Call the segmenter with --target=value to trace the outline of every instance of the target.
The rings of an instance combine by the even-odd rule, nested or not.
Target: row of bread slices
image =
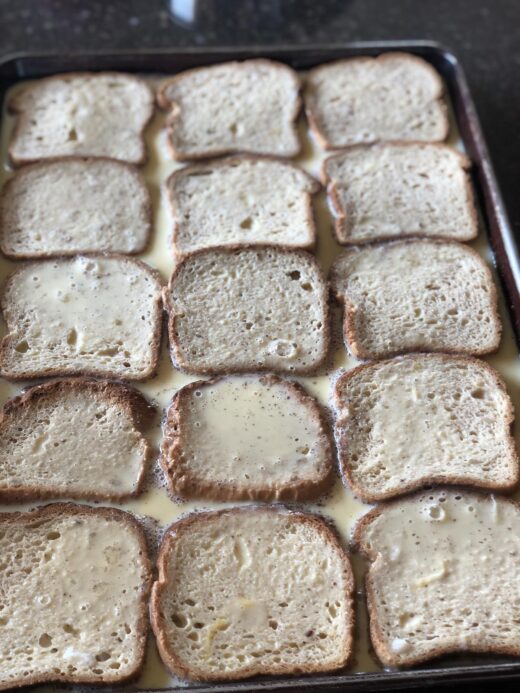
[[[143,665],[148,628],[148,607],[161,658],[173,674],[196,680],[238,679],[260,674],[294,674],[337,670],[351,663],[355,645],[354,580],[348,554],[333,527],[318,516],[270,506],[193,513],[171,525],[162,537],[154,583],[144,531],[133,516],[120,510],[69,504],[55,504],[29,512],[0,514],[2,665],[0,672],[0,689],[49,681],[81,683],[121,683],[137,676]],[[352,547],[373,561],[366,581],[372,643],[383,665],[408,666],[445,653],[462,651],[519,654],[520,507],[508,500],[465,491],[439,489],[378,506],[357,522]]]

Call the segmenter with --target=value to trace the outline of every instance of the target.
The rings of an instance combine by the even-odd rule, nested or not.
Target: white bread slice
[[[175,254],[179,258],[189,253],[203,248],[244,244],[269,244],[295,248],[313,249],[316,239],[316,232],[311,202],[311,196],[320,190],[320,184],[307,173],[288,163],[250,156],[239,156],[183,168],[171,174],[166,184],[174,220],[173,242]]]
[[[118,383],[77,378],[51,381],[30,388],[6,403],[0,418],[0,498],[5,501],[53,497],[121,500],[136,495],[140,492],[147,462],[153,450],[142,433],[153,417],[154,410],[139,392]]]
[[[71,259],[48,260],[24,265],[9,277],[4,287],[1,304],[8,331],[0,346],[0,368],[3,376],[15,380],[57,375],[93,375],[140,381],[151,376],[157,368],[162,328],[161,281],[158,273],[140,261],[122,256],[78,256]]]
[[[300,374],[316,371],[327,356],[329,341],[329,322],[326,285],[314,257],[305,252],[266,246],[203,250],[192,254],[178,265],[164,294],[164,301],[169,314],[169,335],[173,361],[180,369],[196,373],[216,373],[271,370]]]
[[[14,94],[7,106],[19,116],[8,150],[13,164],[20,165],[44,159],[72,156],[107,157],[141,165],[146,159],[146,149],[142,132],[153,115],[154,101],[152,90],[144,81],[132,75],[114,72],[92,73],[85,72],[64,74],[37,80]]]
[[[366,585],[372,643],[378,657],[385,666],[408,667],[442,655],[457,652],[471,652],[519,655],[520,583],[517,578],[520,571],[520,506],[508,499],[461,490],[435,489],[377,507],[359,520],[354,533],[355,542],[370,562]]]
[[[1,567],[0,574],[2,642],[3,653],[0,680],[0,690],[50,681],[95,684],[122,683],[136,677],[143,664],[148,628],[147,605],[151,582],[151,573],[143,531],[131,514],[112,508],[99,508],[70,504],[52,504],[27,513],[0,513],[0,543]]]
[[[284,64],[264,59],[254,59],[241,62],[231,62],[185,71],[166,81],[159,90],[157,96],[159,104],[163,109],[170,111],[169,118],[168,135],[174,158],[180,160],[207,158],[240,152],[288,157],[295,157],[300,150],[295,121],[300,110],[300,82],[296,73]]]
[[[135,167],[113,160],[69,158],[58,161],[36,163],[19,169],[5,184],[0,200],[0,228],[2,253],[13,258],[32,258],[95,252],[127,253],[132,254],[142,252],[146,246],[151,232],[152,222],[151,200],[143,178]]]
[[[427,240],[415,240],[389,243],[350,249],[338,257],[331,269],[331,286],[338,300],[344,304],[344,330],[345,340],[354,354],[362,359],[376,359],[413,351],[427,351],[481,355],[496,351],[500,342],[501,325],[497,310],[497,295],[491,272],[475,250],[458,243]]]
[[[471,184],[467,170],[470,166],[469,160],[453,148],[439,144],[402,143],[367,146],[356,146],[325,160],[323,167],[323,175],[328,187],[329,202],[335,218],[335,235],[340,244],[361,243],[414,236],[434,237],[464,241],[473,240],[478,234],[478,222]]]
[[[299,500],[318,497],[331,486],[333,475],[333,452],[328,424],[318,402],[296,383],[270,375],[260,376],[235,376],[192,382],[177,392],[167,412],[164,424],[161,462],[172,494],[185,498],[210,498],[218,500]]]
[[[364,365],[342,374],[335,383],[334,400],[336,411],[335,430],[340,466],[354,492],[365,502],[372,503],[430,484],[464,484],[498,490],[510,490],[517,484],[519,475],[518,460],[511,428],[514,416],[513,406],[500,377],[486,362],[472,358],[441,355],[412,355],[406,357]]]
[[[336,61],[317,67],[309,72],[306,85],[305,98],[306,113],[313,133],[321,145],[327,149],[341,148],[361,143],[368,144],[381,141],[417,141],[434,142],[446,140],[449,129],[447,110],[443,97],[443,84],[439,75],[428,62],[411,54],[392,52],[375,57],[363,57]]]
[[[349,559],[336,534],[321,518],[308,514],[289,512],[275,506],[261,508],[245,508],[193,514],[172,525],[165,535],[158,558],[158,579],[152,588],[151,619],[160,654],[167,667],[175,674],[194,680],[224,680],[244,678],[260,674],[288,674],[330,671],[345,666],[351,654],[353,637],[353,577]]]

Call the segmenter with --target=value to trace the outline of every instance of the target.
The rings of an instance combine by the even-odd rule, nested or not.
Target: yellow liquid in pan
[[[172,224],[168,203],[162,185],[168,176],[181,165],[171,158],[164,128],[166,115],[157,111],[146,132],[149,159],[143,170],[152,198],[154,211],[154,231],[148,251],[140,256],[142,260],[159,270],[166,281],[172,273],[174,263],[170,247]],[[150,484],[139,498],[120,505],[123,509],[154,518],[161,526],[166,527],[182,514],[195,509],[220,508],[234,504],[199,501],[183,503],[173,502],[168,496],[164,486]],[[516,410],[520,412],[520,365],[517,347],[496,274],[495,281],[499,290],[500,312],[504,330],[500,350],[486,360],[500,372],[505,381]],[[330,495],[318,505],[307,504],[308,510],[316,510],[332,519],[347,543],[355,520],[371,507],[360,503],[338,478]],[[173,368],[168,354],[167,343],[163,343],[159,369],[156,377],[136,386],[162,411],[180,387],[199,378],[181,373]],[[331,385],[331,376],[339,369],[349,369],[360,363],[346,352],[341,339],[336,339],[328,370],[316,376],[296,378],[300,383],[324,405],[328,407]],[[341,248],[334,240],[332,232],[332,221],[323,190],[313,199],[318,236],[317,258],[325,275]],[[371,672],[380,671],[381,667],[369,650],[369,640],[366,615],[362,595],[358,593],[355,655],[347,673]],[[154,641],[150,638],[146,661],[141,677],[135,685],[139,688],[161,688],[183,684],[179,680],[171,677],[158,656]],[[295,162],[317,178],[326,153],[309,137],[305,122],[302,117],[299,128],[304,151]],[[0,185],[10,174],[7,155],[7,145],[14,119],[4,109],[0,147],[1,164],[0,173]],[[481,230],[479,238],[471,244],[492,268],[492,257],[485,231]],[[0,404],[20,391],[27,383],[10,383],[0,379]],[[0,262],[0,282],[4,280],[17,265],[2,258]],[[358,581],[358,591],[362,589],[363,562],[359,558],[353,557]],[[341,336],[340,314],[338,310],[333,310],[333,335]],[[0,505],[0,511],[33,508],[33,504]],[[450,143],[462,149],[455,125],[452,123]],[[155,445],[160,446],[160,413],[153,434]],[[5,334],[5,325],[1,324],[0,338]],[[514,435],[518,438],[518,426]]]

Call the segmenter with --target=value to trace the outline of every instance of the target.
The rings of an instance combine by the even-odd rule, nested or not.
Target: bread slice
[[[450,147],[438,144],[403,143],[353,147],[326,160],[323,167],[323,175],[328,186],[329,201],[335,218],[335,235],[340,244],[361,243],[414,236],[434,237],[464,241],[474,239],[478,232],[478,220],[468,171],[470,163],[466,157]]]
[[[270,375],[260,376],[234,376],[190,383],[177,392],[167,412],[164,424],[161,463],[173,494],[185,498],[209,498],[219,500],[257,499],[262,500],[299,500],[318,497],[330,486],[333,476],[333,454],[328,425],[319,405],[299,384]]]
[[[172,174],[166,183],[174,220],[173,244],[176,256],[181,258],[188,253],[203,248],[244,244],[271,244],[294,248],[312,249],[317,238],[310,197],[320,189],[320,184],[305,172],[288,163],[250,156],[234,157],[180,169]]]
[[[345,666],[351,654],[353,635],[353,596],[354,582],[349,560],[335,532],[319,517],[268,506],[263,508],[245,508],[193,514],[172,525],[165,535],[158,558],[158,579],[152,588],[151,619],[160,654],[165,664],[174,674],[194,680],[224,680],[244,678],[260,674],[289,674],[331,671]]]
[[[147,159],[143,131],[153,114],[154,100],[152,90],[144,81],[132,75],[114,72],[92,73],[85,72],[63,74],[37,80],[16,92],[10,100],[8,106],[18,117],[9,148],[9,155],[15,166],[44,159],[71,156],[107,157],[140,165]]]
[[[500,343],[501,325],[497,310],[497,295],[490,270],[474,250],[458,243],[427,240],[416,240],[382,244],[348,250],[338,257],[331,269],[331,285],[336,296],[344,305],[344,335],[352,352],[359,358],[376,359],[413,351],[447,352],[480,355],[494,352]]]
[[[452,652],[472,652],[520,655],[519,622],[520,587],[516,576],[520,570],[520,506],[507,499],[460,490],[435,489],[377,507],[359,520],[354,536],[359,549],[367,556],[370,562],[366,585],[372,643],[378,657],[385,666],[406,667]]]
[[[2,311],[9,331],[0,346],[0,363],[2,375],[10,379],[25,379],[56,375],[93,375],[140,381],[151,376],[156,370],[159,353],[162,325],[161,296],[161,281],[157,272],[138,260],[117,256],[86,257],[78,256],[72,259],[56,259],[27,264],[13,273],[5,284],[1,300]]]
[[[3,655],[0,676],[0,689],[43,683],[47,681],[97,684],[122,683],[137,676],[143,664],[148,628],[147,605],[151,582],[151,573],[144,534],[135,519],[127,513],[111,508],[99,508],[70,504],[54,504],[26,513],[0,513],[0,554],[2,558],[0,574],[2,642]]]
[[[178,160],[207,158],[240,152],[275,155],[282,157],[294,157],[300,152],[300,146],[295,125],[301,104],[299,95],[300,82],[296,73],[285,65],[270,60],[255,59],[242,62],[231,62],[185,71],[166,81],[159,90],[157,96],[159,104],[163,109],[170,111],[168,133],[173,155]]]
[[[127,164],[111,160],[70,158],[58,161],[37,163],[18,170],[5,184],[0,201],[0,221],[1,249],[4,254],[15,259],[44,257],[92,252],[139,253],[146,247],[151,232],[152,220],[151,201],[144,181],[138,170]]]
[[[267,246],[258,248],[216,249],[200,251],[189,256],[176,267],[164,296],[169,316],[169,333],[173,359],[178,368],[195,373],[213,373],[272,370],[301,374],[316,371],[326,357],[329,343],[329,328],[327,288],[315,259],[305,251],[292,251]]]
[[[406,53],[392,52],[375,57],[363,57],[336,61],[317,67],[308,73],[305,97],[306,113],[313,133],[321,145],[327,149],[341,148],[362,143],[367,144],[383,141],[417,141],[434,142],[446,140],[449,129],[447,110],[443,97],[443,85],[439,74],[423,59]]]
[[[0,420],[0,498],[5,501],[53,497],[121,500],[136,495],[140,492],[146,464],[153,450],[142,433],[153,417],[155,411],[137,391],[117,383],[79,378],[51,381],[28,389],[5,404]]]
[[[335,383],[334,400],[336,411],[335,430],[340,466],[354,492],[365,502],[372,503],[433,483],[464,484],[498,490],[510,490],[517,484],[519,476],[518,460],[511,432],[513,406],[500,377],[487,363],[477,359],[440,355],[414,355],[361,366],[341,375]]]

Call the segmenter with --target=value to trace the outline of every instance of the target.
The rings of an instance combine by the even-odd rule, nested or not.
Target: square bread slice
[[[112,72],[94,73],[85,72],[64,74],[36,80],[14,94],[7,106],[18,116],[9,147],[9,155],[14,165],[20,165],[45,159],[72,156],[107,157],[135,164],[143,164],[147,157],[143,131],[152,117],[154,106],[153,92],[144,81],[130,74]]]
[[[464,484],[497,490],[510,490],[517,484],[519,476],[518,459],[511,430],[514,415],[512,402],[498,373],[483,361],[471,358],[440,355],[412,355],[397,359],[364,365],[342,374],[334,385],[334,403],[336,411],[335,432],[341,469],[353,490],[364,502],[372,503],[431,484]]]
[[[267,247],[222,248],[199,251],[186,257],[177,267],[164,294],[164,300],[169,316],[169,334],[173,360],[177,367],[188,372],[210,374],[233,372],[272,370],[300,374],[316,371],[326,358],[329,344],[329,322],[327,287],[314,257],[307,252]]]
[[[520,656],[520,582],[517,578],[520,572],[520,506],[508,499],[461,490],[435,489],[377,507],[359,520],[353,536],[357,546],[370,562],[366,582],[371,638],[376,654],[385,667],[409,667],[443,655],[458,652],[492,653]]]
[[[114,382],[74,378],[47,382],[28,389],[5,404],[0,419],[0,498],[6,501],[25,499],[56,498],[75,498],[120,500],[136,495],[140,492],[146,466],[153,450],[143,434],[153,418],[155,411],[138,391]]]
[[[377,359],[414,351],[442,352],[481,355],[496,351],[500,343],[501,325],[497,309],[497,294],[491,272],[476,251],[459,243],[427,240],[417,240],[387,243],[350,249],[338,257],[331,269],[331,287],[337,298],[344,306],[344,334],[346,342],[355,356],[364,359]]]
[[[152,227],[152,212],[150,196],[140,172],[133,166],[112,160],[71,158],[62,160],[38,163],[22,167],[5,183],[0,199],[0,232],[2,253],[11,258],[34,258],[97,252],[126,253],[133,254],[142,252],[147,245]]]
[[[354,581],[349,559],[336,534],[326,522],[317,516],[286,511],[278,506],[191,514],[171,526],[164,536],[158,559],[158,579],[152,588],[151,619],[161,658],[173,674],[193,680],[225,680],[245,678],[261,674],[289,674],[331,671],[346,666],[352,651],[354,614],[353,609]]]
[[[158,361],[162,329],[161,280],[157,272],[138,260],[119,256],[78,256],[72,259],[46,260],[25,265],[10,275],[3,289],[1,305],[8,332],[0,346],[0,370],[4,377],[15,380],[61,375],[90,375],[132,380],[143,380],[154,374]]]
[[[180,160],[207,158],[240,152],[272,155],[282,157],[295,157],[301,152],[295,122],[300,110],[300,82],[296,73],[284,64],[264,59],[253,59],[242,62],[231,62],[185,71],[166,81],[159,90],[157,97],[159,105],[170,112],[168,122],[168,135],[174,158]]]
[[[328,423],[317,401],[298,384],[272,375],[259,376],[233,376],[193,382],[178,391],[168,409],[164,423],[161,462],[172,494],[185,498],[208,498],[218,500],[299,500],[318,497],[330,487],[333,477],[333,450]]]
[[[335,235],[340,244],[362,243],[414,236],[423,236],[466,241],[474,239],[478,232],[478,221],[470,179],[467,170],[470,166],[469,160],[453,148],[439,144],[403,143],[353,147],[325,160],[323,167],[323,176],[327,185],[329,203],[335,218]]]
[[[293,248],[313,249],[316,241],[316,232],[311,201],[311,196],[317,193],[321,187],[318,181],[292,164],[264,158],[241,156],[183,168],[173,173],[166,182],[174,222],[173,243],[175,254],[180,258],[191,252],[204,248],[244,244],[270,244]]]
[[[340,60],[317,67],[308,73],[304,98],[307,117],[314,136],[325,149],[335,149],[363,143],[367,144],[383,141],[415,141],[436,142],[445,140],[449,131],[449,124],[442,80],[437,72],[428,62],[414,55],[392,51],[376,57],[364,57]]]
[[[112,508],[95,508],[72,504],[53,504],[30,512],[0,513],[0,576],[2,643],[2,666],[0,672],[0,689],[51,682],[95,684],[123,683],[136,677],[143,665],[148,629],[147,607],[151,581],[151,571],[143,531],[131,514]]]

